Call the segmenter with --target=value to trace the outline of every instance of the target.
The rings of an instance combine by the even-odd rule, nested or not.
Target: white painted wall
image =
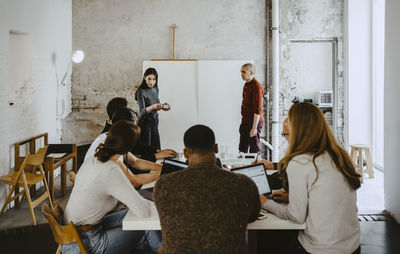
[[[384,179],[385,209],[392,214],[398,223],[400,223],[400,186],[399,182],[400,176],[399,164],[400,142],[400,115],[398,110],[400,90],[400,73],[399,69],[400,63],[400,32],[398,28],[400,21],[400,17],[397,12],[400,10],[400,1],[396,0],[386,0],[385,39],[385,71],[384,106],[385,110],[384,119],[384,158],[385,172]]]
[[[372,154],[374,166],[383,170],[384,166],[384,94],[384,54],[385,32],[385,0],[373,0],[373,21],[372,28],[373,42],[372,40],[373,53],[372,60],[373,64],[372,68],[373,68],[372,78],[373,82],[373,95],[372,93],[373,107],[373,149]]]
[[[44,132],[49,132],[49,142],[60,142],[61,134],[61,121],[55,119],[64,117],[69,113],[71,106],[70,100],[71,96],[70,85],[59,87],[59,105],[56,104],[57,98],[57,80],[61,79],[65,72],[71,52],[72,39],[71,0],[1,0],[0,5],[0,99],[1,104],[0,109],[1,120],[0,125],[0,175],[7,174],[13,165],[13,149],[12,144],[17,141]],[[32,70],[31,82],[26,85],[13,106],[8,106],[9,86],[8,82],[9,50],[9,30],[29,34],[32,42],[32,56],[31,60]],[[5,186],[0,184],[0,204],[3,203]],[[55,116],[58,108],[59,117]]]
[[[372,66],[372,32],[371,27],[372,23],[372,7],[371,0],[349,0],[344,2],[347,13],[347,31],[346,35],[347,39],[347,88],[348,102],[347,106],[348,144],[372,144]]]

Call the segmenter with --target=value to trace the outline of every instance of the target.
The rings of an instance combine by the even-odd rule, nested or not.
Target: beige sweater
[[[313,184],[316,177],[316,171],[312,161],[312,156],[304,154],[294,157],[290,162],[287,168],[287,172],[289,185],[289,205],[282,205],[270,200],[265,203],[264,208],[281,218],[290,220],[299,223],[306,223],[306,229],[300,232],[298,237],[299,241],[306,250],[311,253],[325,253],[323,254],[336,253],[340,254],[351,253],[357,249],[360,244],[360,227],[357,216],[356,198],[356,190],[352,189],[342,174],[336,168],[328,153],[325,153],[316,158],[316,163],[319,173],[318,180]]]

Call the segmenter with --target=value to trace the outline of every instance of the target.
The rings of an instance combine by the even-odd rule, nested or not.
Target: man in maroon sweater
[[[240,136],[239,151],[245,153],[258,153],[260,150],[259,146],[260,140],[260,134],[263,124],[262,112],[263,102],[263,90],[260,83],[254,78],[255,71],[255,67],[252,63],[247,63],[242,66],[241,70],[241,74],[242,78],[246,82],[243,88],[243,98],[241,108],[242,121],[239,130]]]

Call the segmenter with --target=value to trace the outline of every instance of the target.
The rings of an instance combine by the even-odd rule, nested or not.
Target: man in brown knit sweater
[[[260,207],[258,190],[254,182],[246,176],[232,173],[224,170],[216,166],[215,155],[218,151],[213,131],[205,125],[195,125],[187,130],[184,135],[184,154],[190,163],[188,168],[177,172],[162,176],[155,185],[155,202],[160,218],[163,240],[163,253],[219,253],[247,253],[245,234],[248,222],[256,220]]]

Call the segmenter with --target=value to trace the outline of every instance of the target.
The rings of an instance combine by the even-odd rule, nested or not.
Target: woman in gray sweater
[[[139,126],[141,127],[141,133],[139,142],[142,144],[152,146],[158,149],[161,149],[159,132],[158,129],[159,120],[158,115],[158,111],[161,110],[168,111],[170,108],[167,103],[160,103],[159,96],[158,79],[158,75],[157,71],[153,68],[148,68],[145,72],[141,85],[138,88],[135,94],[135,98],[137,101],[139,106],[140,112]]]
[[[284,174],[283,182],[289,191],[289,205],[279,204],[270,199],[260,197],[262,207],[281,218],[290,220],[299,223],[306,223],[305,231],[300,231],[296,242],[288,253],[322,253],[326,254],[333,253],[360,253],[360,227],[357,216],[356,191],[360,186],[360,176],[356,172],[347,152],[337,143],[327,123],[321,110],[312,103],[300,103],[292,106],[289,112],[289,130],[290,134],[289,147],[285,156],[280,162],[280,171]]]

